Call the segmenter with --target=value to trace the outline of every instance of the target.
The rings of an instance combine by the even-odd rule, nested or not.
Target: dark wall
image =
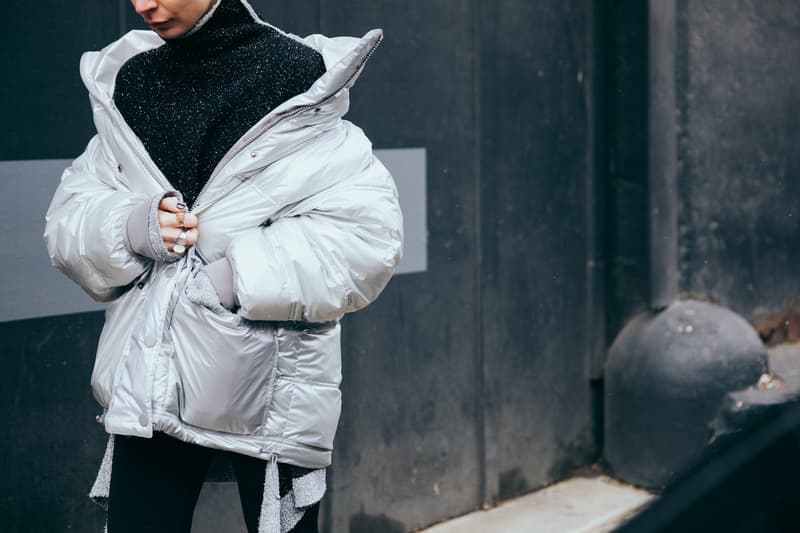
[[[800,259],[800,248],[796,244],[800,235],[800,152],[797,147],[800,130],[796,118],[800,111],[800,4],[792,0],[717,0],[689,1],[680,2],[677,39],[679,128],[680,254],[681,290],[720,302],[749,318],[762,309],[777,311],[791,298],[800,295],[800,277],[796,274]]]
[[[592,21],[588,4],[581,1],[535,2],[510,0],[479,4],[479,154],[479,216],[481,275],[481,358],[485,375],[484,401],[487,498],[493,502],[562,478],[572,469],[592,460],[590,405],[586,359],[590,341],[587,334],[588,248],[594,224],[589,218],[587,185],[592,138],[589,123],[589,29]],[[572,407],[582,416],[564,416]]]
[[[606,151],[606,206],[605,215],[608,267],[607,286],[608,295],[607,326],[609,341],[613,339],[631,317],[648,307],[650,284],[648,198],[648,4],[639,0],[605,0],[606,45],[604,58],[606,89],[604,97],[605,110],[604,147]]]
[[[405,531],[540,487],[593,460],[596,451],[588,359],[597,345],[589,295],[603,271],[591,268],[597,251],[595,148],[594,6],[585,0],[530,2],[511,0],[492,2],[434,0],[417,4],[401,1],[331,0],[271,1],[252,2],[269,21],[294,32],[360,35],[374,27],[383,27],[387,36],[352,93],[351,120],[362,126],[378,148],[423,146],[427,149],[428,272],[395,277],[376,304],[344,319],[344,401],[323,521],[328,531]],[[0,401],[14,411],[12,433],[2,440],[3,455],[18,459],[3,487],[1,516],[13,516],[11,531],[99,530],[102,514],[85,499],[105,444],[87,384],[102,313],[5,323],[0,331],[5,380]],[[76,70],[80,51],[101,46],[118,35],[118,28],[141,27],[128,2],[95,1],[68,8],[48,2],[7,14],[4,24],[14,21],[1,63],[14,81],[2,88],[4,128],[1,159],[72,157],[81,151],[92,132],[88,103]],[[33,46],[24,28],[46,14],[53,38]],[[13,506],[8,494],[26,495],[30,504]]]
[[[476,284],[475,171],[474,154],[476,130],[472,3],[434,0],[416,8],[400,1],[351,0],[344,2],[325,2],[323,28],[329,34],[360,34],[372,27],[383,27],[386,38],[352,94],[351,120],[363,127],[377,147],[425,146],[428,154],[428,272],[395,278],[375,306],[345,319],[344,410],[334,455],[331,532],[407,531],[447,516],[461,514],[480,506],[482,458],[479,423],[480,369],[475,363],[476,327]]]
[[[0,88],[0,160],[59,158],[74,157],[82,151],[92,131],[92,124],[87,97],[78,72],[78,62],[81,52],[90,49],[99,49],[119,35],[120,6],[126,3],[103,0],[88,0],[80,2],[6,2],[0,27],[3,37],[3,45],[0,49],[0,64],[3,68],[3,82]]]
[[[800,153],[795,148],[800,131],[794,117],[800,107],[800,74],[797,58],[800,54],[800,6],[791,0],[731,1],[668,0],[649,4],[627,0],[607,1],[607,92],[606,97],[608,177],[607,209],[609,274],[608,279],[608,335],[612,339],[627,320],[650,303],[657,307],[679,298],[693,297],[723,304],[758,324],[763,316],[780,311],[787,304],[796,304],[800,283],[795,273],[800,256],[796,243],[800,230],[796,205],[800,192]]]
[[[0,430],[0,453],[5,458],[0,483],[0,529],[9,532],[54,532],[59,531],[102,532],[103,519],[98,506],[87,498],[106,444],[106,437],[93,417],[101,412],[88,385],[103,318],[102,312],[12,322],[0,323],[0,402],[6,421]]]

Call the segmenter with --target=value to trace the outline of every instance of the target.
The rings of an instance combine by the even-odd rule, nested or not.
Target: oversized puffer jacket
[[[112,98],[117,71],[131,56],[163,44],[153,31],[132,31],[100,51],[83,54],[79,71],[90,95],[97,132],[82,155],[66,170],[46,216],[45,236],[52,263],[99,301],[109,301],[91,381],[95,397],[104,409],[101,419],[108,433],[148,437],[157,429],[187,442],[311,468],[328,466],[341,406],[340,317],[367,305],[377,297],[392,276],[402,253],[402,218],[391,173],[375,158],[369,141],[360,129],[342,118],[348,108],[348,92],[383,36],[375,29],[362,38],[310,36],[301,40],[321,53],[328,71],[305,92],[288,100],[260,120],[224,156],[191,209],[199,220],[199,242],[176,263],[155,262],[129,252],[123,242],[124,225],[131,210],[147,199],[173,189],[116,108]],[[234,289],[240,307],[236,313],[211,309],[186,299],[187,282],[204,265],[226,255],[234,273]]]

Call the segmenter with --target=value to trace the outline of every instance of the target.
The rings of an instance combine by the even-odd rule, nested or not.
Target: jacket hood
[[[307,91],[288,100],[273,110],[272,113],[279,114],[295,107],[315,105],[345,89],[350,88],[356,81],[369,57],[382,40],[383,34],[381,29],[373,29],[360,38],[354,37],[329,37],[319,34],[313,34],[303,38],[283,31],[261,20],[245,0],[240,0],[257,22],[271,27],[285,35],[302,43],[316,50],[321,54],[326,67],[326,73],[317,80]],[[124,63],[135,55],[163,45],[166,41],[150,30],[132,30],[99,51],[91,51],[83,53],[80,63],[80,71],[81,77],[89,93],[101,103],[107,106],[111,104],[117,74]]]

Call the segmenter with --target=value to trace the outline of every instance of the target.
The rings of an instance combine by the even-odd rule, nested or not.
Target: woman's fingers
[[[180,201],[177,197],[171,196],[162,199],[159,204],[159,210],[167,211],[173,213],[177,213],[186,210],[186,205]]]
[[[164,242],[171,251],[170,245],[175,243],[183,230],[179,228],[170,227],[162,228],[162,237]],[[187,247],[196,244],[198,237],[198,233],[197,229],[189,229],[185,231],[185,244]]]
[[[177,220],[178,225],[188,229],[195,228],[198,224],[198,220],[196,216],[190,213],[181,218],[183,220]],[[180,215],[176,215],[176,219],[178,219]],[[184,222],[181,225],[180,222]]]
[[[197,218],[194,214],[186,213],[186,205],[181,202],[175,197],[168,197],[162,199],[159,204],[158,219],[163,241],[169,251],[173,251],[179,237],[183,236],[181,255],[188,248],[195,244],[198,238],[198,231],[196,227],[198,222]]]
[[[158,221],[162,229],[169,227],[180,228],[194,228],[198,225],[198,220],[196,216],[190,213],[185,213],[181,212],[175,213],[164,210],[158,210]]]

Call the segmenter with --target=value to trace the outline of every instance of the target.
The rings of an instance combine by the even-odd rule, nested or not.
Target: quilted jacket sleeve
[[[120,183],[104,151],[99,136],[95,135],[90,141],[86,149],[64,172],[46,215],[45,239],[52,264],[81,286],[96,301],[106,301],[116,298],[124,286],[128,285],[142,273],[150,261],[128,251],[124,244],[124,227],[129,213],[136,206],[147,200],[147,196],[130,191]]]
[[[234,291],[240,305],[239,313],[247,319],[258,320],[324,322],[338,319],[345,313],[360,309],[375,299],[386,285],[396,269],[402,253],[402,217],[393,180],[386,168],[373,155],[369,164],[338,184],[318,194],[308,210],[279,219],[267,227],[254,228],[236,237],[226,251],[234,274]]]

